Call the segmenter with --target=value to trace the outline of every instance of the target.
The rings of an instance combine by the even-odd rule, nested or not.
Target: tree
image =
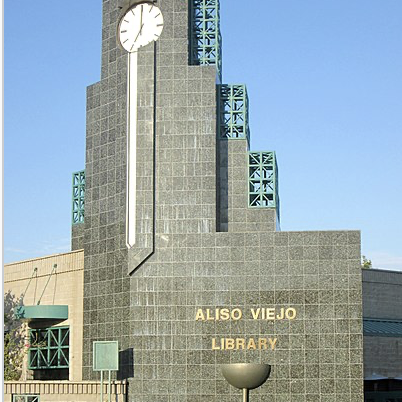
[[[362,260],[361,267],[367,269],[371,269],[372,267],[372,262],[371,260],[366,258],[366,256],[362,255]]]
[[[23,362],[26,352],[25,342],[26,328],[25,324],[20,320],[15,318],[14,312],[20,304],[20,298],[18,299],[9,290],[4,296],[4,381],[16,381],[20,379],[22,372]]]

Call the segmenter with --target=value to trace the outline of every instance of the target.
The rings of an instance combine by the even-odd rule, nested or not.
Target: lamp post
[[[270,374],[271,366],[267,364],[239,363],[222,365],[221,371],[224,377],[229,383],[230,385],[243,390],[243,402],[249,402],[249,390],[257,388],[266,382]]]

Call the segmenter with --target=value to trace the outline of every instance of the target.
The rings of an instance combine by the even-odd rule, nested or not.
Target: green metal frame
[[[218,85],[217,93],[218,97],[217,103],[218,107],[218,134],[221,139],[247,139],[249,145],[250,141],[249,116],[249,103],[247,89],[244,84]]]
[[[42,329],[29,329],[29,340],[30,344],[28,356],[28,367],[30,370],[68,368],[69,366],[69,336],[70,330],[68,326],[62,326]]]
[[[85,200],[85,170],[83,170],[78,172],[74,172],[72,176],[72,224],[78,224],[84,222]]]
[[[20,394],[13,394],[12,397],[12,402],[40,402],[40,395],[36,395]]]
[[[248,162],[249,202],[249,207],[258,208],[276,208],[278,220],[279,222],[279,209],[278,180],[278,170],[275,152],[271,151],[264,152],[248,152]]]
[[[220,29],[220,5],[219,0],[189,0],[189,10],[190,18],[189,29],[190,29],[189,36],[189,59],[190,65],[216,65],[217,71],[220,81],[222,80],[222,41]]]

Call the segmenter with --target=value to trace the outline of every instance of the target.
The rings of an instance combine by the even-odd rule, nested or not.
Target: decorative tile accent
[[[276,208],[278,221],[280,217],[279,208],[278,181],[278,170],[275,152],[249,152],[248,156],[249,162],[249,207],[255,207]]]
[[[218,85],[218,126],[218,134],[221,139],[247,139],[248,145],[250,141],[248,98],[246,86],[241,84],[224,85]]]
[[[190,49],[189,53],[190,61],[190,65],[216,65],[218,75],[221,81],[222,75],[222,40],[220,30],[220,7],[219,0],[194,0],[189,1],[190,13]]]
[[[72,186],[72,224],[84,223],[85,199],[85,170],[73,173]]]

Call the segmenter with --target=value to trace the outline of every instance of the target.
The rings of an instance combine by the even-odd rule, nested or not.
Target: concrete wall
[[[368,318],[402,320],[402,272],[370,269],[362,269],[363,279],[363,317]],[[402,337],[392,337],[370,336],[364,335],[364,373],[366,377],[376,374],[388,377],[402,376]]]
[[[363,269],[363,282],[362,286],[363,292],[363,316],[366,318],[383,318],[402,320],[402,272],[370,269]]]
[[[24,305],[35,305],[44,291],[40,305],[68,305],[68,319],[57,325],[70,326],[69,379],[73,381],[80,381],[82,377],[83,308],[83,272],[84,254],[82,250],[69,253],[53,255],[4,265],[4,293],[10,292],[18,298],[24,293],[35,267],[37,268],[37,275],[31,281],[24,298]],[[51,277],[49,282],[45,288],[54,264],[58,264],[56,271]]]

